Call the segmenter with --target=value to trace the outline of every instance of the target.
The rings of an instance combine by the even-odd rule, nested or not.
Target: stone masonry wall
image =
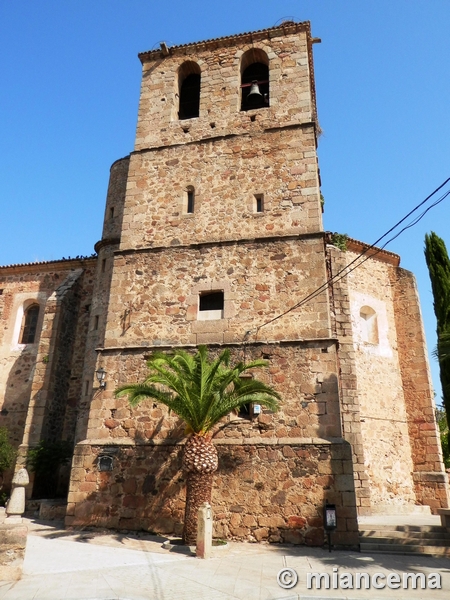
[[[98,257],[96,265],[92,301],[87,308],[86,340],[83,366],[81,398],[78,407],[75,438],[77,442],[83,440],[86,436],[90,402],[93,388],[96,383],[95,370],[103,365],[97,363],[97,355],[96,348],[104,346],[106,324],[110,298],[110,292],[115,252],[118,248],[120,240],[123,215],[123,210],[130,158],[126,157],[115,162],[111,167],[106,203],[104,223],[102,238],[95,246],[98,253]]]
[[[309,23],[298,23],[251,34],[171,48],[167,54],[158,51],[140,54],[143,72],[135,149],[131,155],[123,222],[121,249],[167,246],[214,240],[218,241],[322,231],[316,143],[315,96]],[[270,85],[270,107],[240,111],[240,86],[241,60],[250,65],[254,61],[268,62]],[[182,120],[178,118],[179,83],[183,78],[183,65],[189,62],[201,70],[200,117]],[[189,186],[195,191],[194,213],[186,214],[186,191]],[[264,211],[256,213],[254,195],[263,195]]]
[[[260,359],[268,360],[268,368],[255,370],[255,376],[275,387],[282,397],[281,409],[275,416],[264,410],[259,416],[252,419],[231,418],[225,429],[217,434],[218,439],[230,437],[257,438],[301,437],[306,438],[336,438],[340,436],[340,427],[335,348],[332,340],[318,342],[267,344],[249,344],[245,348],[229,345],[233,361]],[[125,383],[142,381],[148,373],[144,357],[152,353],[150,349],[144,353],[140,351],[102,352],[102,363],[108,374],[107,388],[104,392],[95,391],[92,399],[87,440],[128,440],[144,442],[150,439],[154,440],[172,438],[177,439],[183,436],[184,428],[175,415],[169,415],[166,407],[145,401],[132,410],[126,398],[115,399],[113,393],[115,388]],[[219,352],[223,347],[215,347],[213,352]]]
[[[426,344],[417,289],[414,274],[400,268],[390,274],[396,306],[396,323],[398,334],[398,349],[408,425],[412,454],[414,489],[418,503],[429,505],[434,513],[439,508],[448,508],[450,500],[448,477],[444,469],[439,435],[435,419],[435,409],[426,348]]]
[[[49,355],[53,350],[42,338],[42,331],[48,318],[48,300],[51,295],[72,272],[77,267],[89,269],[90,261],[74,260],[28,265],[17,265],[0,268],[1,309],[0,350],[0,426],[6,426],[10,434],[10,439],[17,448],[29,434],[26,423],[30,419],[29,408],[33,387],[37,381],[44,380],[46,372],[49,368]],[[23,307],[35,302],[40,306],[38,326],[34,344],[20,344],[20,332],[22,321]],[[77,349],[77,361],[83,352],[83,340],[77,332],[75,345]],[[69,382],[69,395],[72,402],[76,393],[74,389],[75,379]],[[12,473],[6,475],[6,485],[8,486]]]
[[[168,249],[163,252],[151,251],[118,254],[115,259],[106,332],[105,347],[122,347],[141,345],[171,345],[244,341],[246,333],[291,307],[294,299],[299,299],[323,284],[326,277],[322,234],[316,236],[224,244],[195,246]],[[328,300],[325,291],[311,302],[262,329],[259,339],[301,339],[329,337]],[[222,320],[198,320],[199,292],[211,290],[224,290],[224,314]]]
[[[342,436],[351,445],[353,465],[353,472],[358,514],[371,514],[370,484],[365,465],[365,447],[362,435],[358,389],[356,373],[356,363],[351,322],[351,316],[350,297],[347,279],[336,277],[329,289],[332,332],[338,339],[337,361],[342,429]],[[347,263],[345,254],[333,245],[327,245],[327,256],[328,278],[332,278],[342,271]]]
[[[335,341],[330,340],[270,343],[231,344],[232,361],[265,358],[269,363],[268,369],[256,370],[256,376],[276,388],[283,398],[280,411],[274,414],[264,409],[261,414],[252,418],[243,418],[233,415],[223,421],[224,426],[215,437],[220,455],[220,468],[216,478],[214,497],[216,535],[228,538],[294,542],[315,545],[323,544],[322,509],[325,497],[338,506],[339,530],[335,535],[336,544],[357,545],[356,506],[350,445],[342,442],[336,369]],[[131,408],[126,398],[114,399],[113,390],[122,383],[141,380],[146,376],[145,355],[151,350],[105,350],[100,352],[101,362],[108,374],[106,391],[94,390],[91,406],[87,440],[76,445],[66,523],[149,530],[167,533],[180,533],[184,509],[184,482],[180,467],[180,453],[184,435],[184,425],[162,405],[149,401]],[[107,455],[113,458],[113,472],[98,471],[98,457]],[[210,347],[213,354],[221,352],[224,346],[216,344]]]
[[[321,509],[326,499],[338,506],[338,529],[332,538],[335,544],[357,546],[358,540],[350,448],[344,443],[316,443],[291,438],[284,440],[237,441],[230,440],[218,443],[219,465],[213,488],[214,536],[240,540],[282,542],[312,545],[323,545],[324,535]],[[180,467],[181,446],[168,442],[161,444],[92,446],[87,443],[78,444],[74,458],[72,487],[69,493],[66,526],[89,525],[180,534],[184,515],[185,492],[183,476]],[[98,456],[113,456],[113,471],[99,472],[97,466]]]
[[[129,169],[129,164],[130,160],[128,156],[114,162],[111,167],[106,200],[102,236],[102,241],[109,240],[119,240],[121,235],[124,203]]]
[[[391,283],[391,272],[398,269],[376,257],[365,262],[348,276],[356,370],[362,435],[365,451],[365,464],[370,486],[372,512],[398,512],[412,510],[416,502],[412,477],[413,468],[411,443],[409,437],[404,392],[397,349],[398,339],[395,314],[397,310]],[[368,339],[366,319],[364,315],[367,306],[373,310],[373,339]],[[346,259],[349,263],[359,255],[349,250],[346,254]]]
[[[175,145],[216,136],[227,136],[267,129],[277,124],[285,127],[313,121],[315,115],[314,94],[309,23],[301,23],[290,26],[212,41],[171,48],[168,57],[157,51],[140,54],[143,70],[135,150],[163,146]],[[249,50],[254,53],[260,51],[266,54],[269,68],[270,106],[266,108],[240,112],[241,97],[240,78],[242,56]],[[180,121],[178,117],[178,75],[180,68],[187,60],[197,64],[201,72],[200,112],[199,117]]]
[[[232,139],[225,138],[148,151],[132,155],[131,159],[124,212],[121,249],[184,245],[192,242],[215,241],[315,232],[322,230],[314,128],[310,127],[268,132],[257,132]],[[187,213],[185,196],[188,185],[195,189],[194,213]],[[262,193],[264,210],[256,213],[254,197]]]

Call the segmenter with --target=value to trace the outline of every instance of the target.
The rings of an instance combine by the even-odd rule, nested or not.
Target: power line
[[[400,230],[396,235],[391,238],[380,248],[376,248],[376,252],[369,255],[351,269],[349,268],[358,261],[371,250],[375,248],[378,243],[386,237],[418,210],[431,198],[450,181],[450,178],[447,179],[406,215],[347,265],[315,290],[303,298],[290,308],[253,329],[246,332],[244,339],[246,339],[251,333],[255,332],[255,338],[258,334],[260,329],[286,315],[314,298],[327,289],[333,282],[337,282],[363,264],[370,258],[375,256],[391,242],[402,234],[406,230],[414,226],[424,217],[427,212],[440,203],[450,194],[450,189],[411,222]]]

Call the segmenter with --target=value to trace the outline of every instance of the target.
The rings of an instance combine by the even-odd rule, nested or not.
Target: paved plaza
[[[62,529],[56,524],[27,521],[30,526],[22,580],[15,582],[0,582],[0,600],[224,600],[294,600],[313,598],[335,598],[403,600],[427,599],[446,600],[450,597],[450,560],[445,558],[380,554],[364,554],[354,551],[334,551],[330,553],[325,549],[248,543],[230,543],[228,547],[217,549],[213,558],[206,560],[197,559],[182,548],[171,552],[161,547],[166,538],[133,532],[128,534],[108,531],[70,531]],[[325,590],[307,589],[307,572],[329,573],[331,583],[333,574],[365,572],[371,576],[375,573],[423,573],[427,576],[431,572],[440,573],[442,580],[442,589],[370,589],[333,589]],[[277,582],[277,575],[282,568],[294,568],[298,575],[298,584],[292,589],[282,589]]]

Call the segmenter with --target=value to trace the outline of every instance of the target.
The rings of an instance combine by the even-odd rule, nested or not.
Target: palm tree
[[[242,362],[229,366],[230,352],[226,349],[215,359],[208,359],[208,348],[200,345],[194,355],[178,348],[172,353],[155,352],[146,363],[151,371],[143,383],[122,385],[115,392],[116,397],[128,395],[131,405],[135,406],[144,399],[152,399],[165,405],[185,422],[187,439],[183,452],[182,467],[186,475],[187,483],[183,543],[191,545],[196,543],[198,509],[203,502],[211,502],[213,475],[218,467],[218,456],[216,448],[212,441],[215,427],[225,416],[251,402],[259,404],[275,412],[278,408],[280,396],[273,388],[256,379],[240,376],[251,368],[267,366],[266,360],[255,360],[246,364]]]

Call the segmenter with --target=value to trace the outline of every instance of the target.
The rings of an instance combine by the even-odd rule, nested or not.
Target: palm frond
[[[114,392],[118,398],[127,395],[133,407],[146,398],[150,398],[165,405],[187,423],[189,431],[205,436],[224,416],[250,402],[257,403],[275,412],[279,407],[280,395],[271,387],[256,379],[250,378],[241,378],[241,374],[251,369],[267,367],[267,362],[263,360],[255,360],[249,363],[240,362],[230,367],[230,352],[227,348],[217,358],[209,360],[207,346],[199,346],[196,354],[191,354],[184,350],[180,349],[170,353],[155,352],[147,362],[149,374],[143,383],[123,385]]]

